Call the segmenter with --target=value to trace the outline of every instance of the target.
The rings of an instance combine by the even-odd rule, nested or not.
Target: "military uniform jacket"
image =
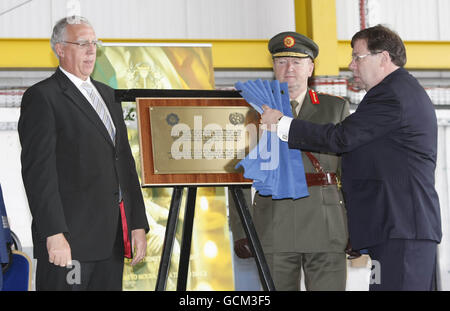
[[[343,252],[347,243],[348,236],[346,216],[346,212],[341,192],[335,184],[325,186],[313,186],[308,188],[310,196],[294,200],[290,199],[272,200],[272,196],[262,196],[256,193],[253,204],[250,209],[258,235],[265,253],[286,252]],[[340,123],[349,113],[349,106],[347,100],[334,96],[307,92],[299,114],[298,118],[321,124],[330,123]],[[319,161],[325,172],[338,172],[340,165],[340,157],[334,154],[312,153]],[[242,227],[235,219],[234,202],[230,201],[230,212],[231,224],[235,240],[246,237]],[[305,173],[316,173],[310,160],[302,151],[302,157]],[[250,189],[244,189],[247,205],[251,202]],[[318,103],[311,99],[314,94],[318,97]]]

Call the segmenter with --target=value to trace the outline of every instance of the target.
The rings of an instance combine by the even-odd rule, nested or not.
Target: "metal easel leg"
[[[188,189],[183,228],[182,241],[180,254],[178,274],[177,285],[177,291],[186,291],[190,258],[191,247],[192,235],[194,219],[196,198],[197,191],[197,187],[189,187]]]
[[[241,187],[235,186],[230,186],[231,192],[234,201],[244,229],[249,242],[250,249],[254,255],[261,280],[262,285],[264,290],[269,291],[274,291],[276,290],[266,261],[264,255],[263,251],[252,220],[249,212],[248,207],[245,201],[244,195]]]
[[[157,282],[155,290],[158,291],[164,291],[166,286],[169,269],[170,265],[172,250],[174,242],[176,232],[176,228],[179,214],[183,191],[183,187],[177,186],[173,190],[171,202],[165,234],[164,242],[163,247],[160,264],[158,272]]]

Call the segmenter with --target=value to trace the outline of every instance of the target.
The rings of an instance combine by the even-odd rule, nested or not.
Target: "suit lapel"
[[[306,93],[305,98],[301,107],[298,118],[302,120],[308,120],[316,113],[318,108],[317,105],[313,105],[311,100],[310,95],[309,88]]]
[[[122,114],[116,115],[112,106],[116,103],[115,102],[114,94],[110,92],[106,92],[104,86],[95,80],[91,78],[91,82],[93,83],[103,99],[105,103],[110,114],[111,118],[116,130],[115,140],[115,144],[117,144],[119,135],[117,135],[117,131],[119,131],[119,127],[118,127],[120,119],[117,119],[124,116]],[[108,137],[110,137],[109,135],[108,133]]]
[[[112,145],[114,145],[105,126],[95,110],[82,93],[78,89],[62,71],[58,68],[55,74],[56,79],[58,80],[64,93],[81,111],[95,126],[102,136]],[[104,94],[101,94],[106,103],[107,99],[104,96]],[[110,107],[107,105],[109,110],[111,111]],[[117,123],[113,120],[114,124]]]

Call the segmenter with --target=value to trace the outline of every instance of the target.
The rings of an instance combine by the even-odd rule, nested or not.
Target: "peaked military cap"
[[[312,40],[305,36],[295,32],[283,32],[276,35],[269,40],[268,47],[269,51],[272,55],[272,57],[297,57],[301,58],[308,57],[315,59],[319,53],[319,49],[316,43]]]

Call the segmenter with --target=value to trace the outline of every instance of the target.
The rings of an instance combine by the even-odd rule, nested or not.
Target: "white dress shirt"
[[[284,116],[279,120],[279,121],[277,125],[277,136],[283,141],[288,141],[288,137],[291,123],[293,119],[292,117]],[[302,105],[306,94],[306,90],[302,93],[295,99],[299,104],[296,108],[296,112],[298,116],[299,113]]]
[[[88,93],[82,86],[83,83],[89,83],[92,87],[96,93],[102,100],[103,104],[106,106],[101,95],[99,93],[95,87],[92,83],[90,79],[90,77],[88,77],[86,81],[85,81],[63,69],[60,65],[59,68],[70,80],[84,96],[92,106],[93,104],[92,100],[90,97]],[[111,121],[111,125],[113,128],[115,133],[116,130],[110,114],[108,109],[106,107],[106,112]],[[93,107],[94,109],[95,111],[95,107]]]

